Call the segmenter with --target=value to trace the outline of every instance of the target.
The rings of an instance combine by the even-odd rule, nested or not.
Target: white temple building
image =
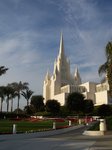
[[[93,100],[94,105],[97,105],[108,104],[112,103],[108,96],[108,93],[109,87],[107,79],[106,82],[101,84],[90,82],[82,83],[81,78],[77,67],[74,75],[71,74],[70,69],[70,62],[65,55],[64,48],[63,37],[61,33],[61,35],[60,44],[58,57],[57,58],[54,63],[54,68],[53,73],[51,76],[48,71],[45,77],[43,88],[43,96],[45,100],[45,102],[50,99],[54,99],[58,101],[62,106],[66,104],[66,99],[69,93],[75,92],[79,92],[85,95],[85,99],[89,99]]]

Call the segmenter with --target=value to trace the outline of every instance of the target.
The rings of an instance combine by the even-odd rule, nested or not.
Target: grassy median
[[[18,120],[19,121],[15,120],[17,121],[13,120],[0,120],[0,134],[7,133],[12,133],[13,124],[16,124],[17,132],[18,133],[33,132],[40,131],[51,130],[53,126],[53,122],[55,121],[51,120],[32,120],[34,121],[30,120],[20,120],[22,121]],[[63,128],[68,126],[68,121],[66,120],[62,122],[58,122],[57,120],[56,125],[56,127],[57,129],[62,127]]]

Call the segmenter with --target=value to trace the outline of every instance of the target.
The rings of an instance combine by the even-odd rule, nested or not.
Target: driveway
[[[15,135],[10,135],[0,136],[0,150],[97,150],[99,148],[102,150],[105,148],[107,149],[104,150],[110,150],[108,149],[107,148],[111,148],[111,150],[112,150],[112,144],[109,145],[109,141],[111,141],[112,137],[111,135],[99,137],[93,137],[82,135],[82,134],[87,127],[81,127],[80,129],[76,129],[72,131],[67,132],[62,134],[49,136],[44,137],[40,138],[35,136],[34,137],[29,134],[27,139],[27,135],[23,136]],[[35,133],[34,135],[36,135]],[[102,145],[103,143],[103,147]]]

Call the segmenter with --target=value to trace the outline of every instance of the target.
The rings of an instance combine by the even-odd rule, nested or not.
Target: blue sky
[[[63,33],[64,41],[64,45],[66,54],[70,60],[71,64],[71,72],[74,72],[76,65],[78,66],[83,82],[88,81],[99,82],[101,78],[99,78],[98,73],[98,68],[105,60],[105,52],[104,54],[105,47],[108,41],[112,41],[112,0],[43,0],[0,0],[0,65],[3,65],[9,68],[6,74],[0,77],[0,84],[5,85],[8,83],[21,81],[29,83],[29,87],[37,94],[42,94],[42,90],[43,82],[45,75],[48,69],[52,75],[54,61],[58,54],[59,46],[60,36],[61,30]]]

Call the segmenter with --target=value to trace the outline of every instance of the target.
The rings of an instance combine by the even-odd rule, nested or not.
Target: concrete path
[[[82,144],[84,148],[84,144],[86,147],[84,150],[112,150],[112,133],[108,134],[109,135],[99,136],[90,136],[82,135],[82,133],[84,130],[84,128],[81,129],[78,129],[73,131],[66,134],[56,135],[51,138],[54,138],[63,139],[63,138],[69,141],[73,141],[74,142],[75,146],[74,145],[75,150],[80,150],[76,145],[77,144]],[[80,147],[81,148],[81,145],[79,145]],[[86,127],[85,128],[86,130]],[[82,149],[83,150],[83,147]]]
[[[94,143],[90,149],[91,150],[112,150],[112,135],[107,135],[100,137],[96,138],[96,142]]]
[[[100,137],[91,137],[83,135],[82,136],[83,131],[88,127],[82,127],[75,129],[56,135],[47,135],[43,137],[39,138],[41,137],[36,136],[36,134],[20,135],[6,135],[0,136],[0,150],[100,150],[104,150],[104,148],[106,148],[105,150],[109,150],[110,147],[112,149],[112,142],[111,144],[112,135],[108,135]]]

